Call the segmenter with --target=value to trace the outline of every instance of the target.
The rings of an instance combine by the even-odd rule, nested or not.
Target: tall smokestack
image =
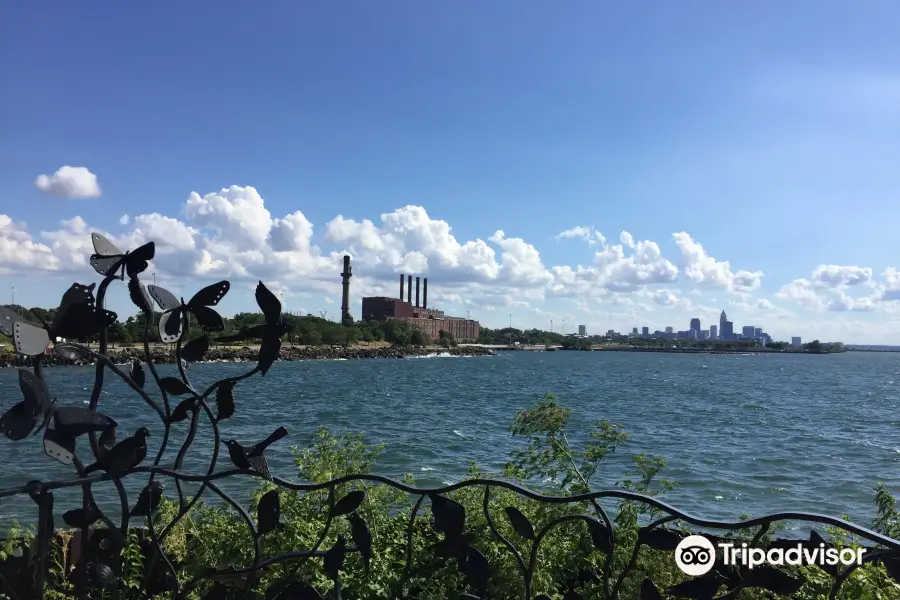
[[[400,295],[399,297],[401,301],[403,300],[404,296],[404,288],[405,276],[402,274],[400,274]]]
[[[423,309],[427,309],[427,284],[428,280],[427,277],[423,279],[423,294],[422,307]]]
[[[351,258],[348,254],[343,257],[343,272],[341,273],[343,290],[342,291],[342,302],[341,306],[342,318],[342,323],[346,325],[353,323],[349,308],[349,297],[350,279],[352,275],[350,262]]]
[[[415,305],[418,309],[419,306],[420,300],[420,278],[418,275],[415,279],[416,286],[415,291]]]
[[[412,302],[412,275],[408,275],[407,280],[407,302],[411,304]]]

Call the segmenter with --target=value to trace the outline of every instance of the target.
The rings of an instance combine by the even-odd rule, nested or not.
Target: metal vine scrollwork
[[[766,549],[795,547],[799,540],[763,539],[775,523],[793,521],[841,529],[866,543],[865,563],[881,562],[892,577],[900,581],[900,541],[837,518],[807,513],[780,513],[738,522],[713,521],[692,516],[653,497],[622,490],[601,491],[566,497],[545,496],[505,480],[471,479],[437,489],[422,489],[378,475],[361,474],[319,483],[295,483],[271,474],[264,451],[289,433],[279,426],[266,439],[247,445],[230,438],[224,442],[232,469],[216,472],[223,444],[221,427],[236,411],[235,388],[254,374],[265,376],[279,356],[282,335],[289,331],[281,318],[282,304],[261,281],[254,295],[265,320],[261,325],[217,341],[261,340],[256,366],[243,375],[225,378],[200,391],[190,382],[184,365],[202,360],[210,347],[210,334],[224,330],[223,318],[213,309],[231,289],[227,280],[204,287],[186,301],[163,288],[139,281],[156,251],[153,241],[124,253],[103,236],[94,232],[91,265],[103,279],[98,286],[74,284],[65,292],[52,322],[33,323],[0,306],[0,332],[12,339],[15,352],[31,359],[32,370],[18,370],[22,398],[0,416],[0,433],[15,442],[43,432],[43,448],[49,457],[74,469],[75,477],[62,481],[34,481],[0,492],[0,499],[26,494],[37,507],[37,538],[0,561],[0,592],[13,599],[40,598],[46,591],[51,546],[60,542],[53,506],[55,490],[81,487],[82,507],[61,514],[62,524],[77,531],[69,546],[72,564],[69,578],[78,596],[119,589],[123,582],[123,555],[133,519],[147,519],[139,539],[144,568],[141,586],[143,598],[165,593],[179,599],[199,594],[208,600],[254,596],[261,575],[278,567],[283,576],[267,589],[265,598],[321,599],[322,591],[298,576],[302,564],[314,559],[331,582],[328,596],[342,598],[342,576],[348,555],[357,554],[367,572],[373,559],[373,535],[360,510],[367,492],[357,488],[337,498],[337,489],[348,484],[382,484],[407,493],[412,499],[400,585],[389,592],[391,598],[416,598],[418,591],[406,584],[414,573],[451,566],[461,574],[460,598],[485,598],[494,593],[491,564],[482,541],[472,533],[471,514],[449,494],[473,488],[482,489],[481,512],[494,543],[512,556],[521,578],[521,597],[527,600],[549,600],[548,590],[535,590],[541,551],[550,533],[563,526],[581,526],[590,547],[584,551],[599,553],[598,571],[584,571],[552,593],[576,600],[587,586],[597,591],[592,597],[620,599],[625,581],[632,574],[644,549],[672,554],[689,532],[685,529],[734,531],[756,529],[749,545],[764,545]],[[251,532],[253,561],[248,565],[217,565],[189,574],[164,549],[161,542],[204,496],[229,504]],[[708,573],[663,587],[645,578],[638,587],[641,600],[681,597],[699,600],[736,597],[743,589],[756,588],[788,596],[797,592],[805,582],[793,572],[763,565],[750,570],[717,563]],[[328,492],[324,527],[313,547],[265,557],[260,539],[283,532],[282,491]],[[126,281],[130,299],[144,315],[143,361],[135,359],[125,372],[107,357],[107,329],[118,317],[103,308],[107,288],[115,281]],[[125,382],[159,417],[162,438],[158,452],[147,464],[147,438],[161,433],[143,425],[120,439],[115,419],[100,411],[101,391],[107,371]],[[87,407],[60,405],[47,385],[42,368],[49,347],[59,358],[95,361],[95,379]],[[614,571],[614,556],[622,544],[601,500],[636,503],[666,515],[639,529],[630,554]],[[491,495],[497,490],[512,492],[521,500],[578,508],[537,525],[519,508],[507,505],[498,512]],[[272,485],[257,502],[255,518],[218,485],[227,477],[256,477]],[[212,425],[213,451],[205,473],[185,473],[182,466],[204,417]],[[150,347],[150,329],[155,306],[162,311],[156,326],[160,340],[174,346],[177,376],[159,376]],[[108,518],[92,499],[92,484],[111,480],[120,498],[121,516],[118,523]],[[414,539],[427,505],[435,541],[428,552],[433,561],[416,565]],[[163,526],[151,517],[163,501],[165,478],[175,482],[178,514]],[[161,465],[173,428],[188,421],[186,438],[171,465]],[[859,565],[822,568],[832,577],[831,598]],[[121,479],[134,476],[148,479],[132,505]],[[328,548],[322,547],[336,520],[345,520],[347,534]],[[803,544],[813,549],[833,547],[814,530]],[[198,490],[189,499],[182,486],[197,483]],[[189,339],[192,321],[203,331],[201,336]],[[98,335],[99,347],[95,352],[84,341]],[[91,459],[75,449],[80,438]],[[159,392],[147,389],[152,380]],[[711,540],[726,540],[704,533]]]

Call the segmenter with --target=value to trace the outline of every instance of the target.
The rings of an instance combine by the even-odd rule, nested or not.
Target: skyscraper
[[[718,339],[718,328],[715,324],[710,326],[709,335],[709,339]]]
[[[719,331],[721,339],[725,339],[725,324],[728,319],[725,311],[723,310],[721,313],[719,321]]]
[[[690,321],[690,325],[689,329],[695,331],[699,336],[699,333],[701,329],[701,322],[699,318],[692,318]]]
[[[586,335],[586,325],[579,325],[578,328],[578,335],[582,337]]]
[[[734,340],[733,323],[727,320],[722,323],[721,335],[721,339],[730,341]]]

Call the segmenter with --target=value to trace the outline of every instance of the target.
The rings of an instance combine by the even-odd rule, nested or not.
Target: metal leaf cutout
[[[168,394],[175,395],[181,395],[193,393],[192,391],[181,379],[173,377],[165,377],[160,380],[160,385]]]
[[[510,523],[514,531],[521,537],[527,540],[534,540],[535,538],[534,530],[533,526],[526,516],[521,511],[514,507],[506,507],[505,512]]]
[[[592,518],[588,518],[590,533],[594,546],[603,553],[608,553],[613,551],[613,539],[609,528],[598,520]]]
[[[153,308],[151,296],[144,285],[135,277],[130,277],[128,285],[129,295],[132,302],[137,308],[146,313],[152,312]]]
[[[285,527],[280,521],[281,512],[280,509],[280,490],[276,488],[268,492],[262,496],[257,507],[258,521],[258,533],[260,536],[271,531],[280,530]]]
[[[663,551],[675,551],[682,538],[680,534],[672,530],[665,528],[654,528],[642,527],[638,533],[638,541],[643,544],[653,549]]]
[[[191,397],[180,402],[172,412],[169,418],[169,423],[175,423],[183,421],[188,417],[189,413],[193,412],[198,406],[198,402],[195,398]]]
[[[197,362],[201,361],[208,350],[210,346],[210,339],[206,336],[202,336],[191,341],[182,348],[181,353],[181,358],[188,362]]]
[[[459,570],[464,574],[470,585],[474,588],[482,595],[486,592],[488,583],[490,568],[488,561],[482,553],[472,546],[467,546],[465,556],[465,561],[459,566]]]
[[[430,496],[435,529],[442,533],[462,535],[465,525],[465,508],[460,504],[443,496],[432,494]]]
[[[335,503],[329,514],[333,517],[350,514],[356,510],[362,503],[365,499],[365,491],[361,490],[355,490],[350,492],[336,503]]]
[[[129,514],[130,517],[148,516],[154,512],[161,502],[164,490],[164,486],[161,482],[154,480],[152,484],[143,488],[134,507]]]
[[[145,374],[140,360],[134,359],[131,364],[129,376],[140,388],[144,388],[145,382]]]
[[[343,565],[346,553],[346,538],[340,535],[334,546],[327,551],[323,560],[325,572],[332,581],[337,581],[339,577],[339,572]]]
[[[234,382],[230,380],[226,380],[219,385],[216,391],[216,401],[217,409],[216,420],[221,421],[227,419],[233,415],[235,410],[235,399],[233,391],[234,387]]]
[[[364,568],[368,573],[372,552],[372,537],[368,525],[358,513],[354,512],[348,515],[348,519],[351,525],[351,536],[355,546],[359,551],[363,561]]]
[[[651,579],[646,578],[642,581],[641,588],[641,592],[640,600],[663,600],[663,595]]]

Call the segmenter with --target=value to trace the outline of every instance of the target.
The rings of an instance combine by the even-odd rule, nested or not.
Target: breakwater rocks
[[[282,346],[278,359],[287,361],[304,360],[348,360],[386,358],[408,358],[438,355],[465,356],[483,356],[495,354],[492,350],[480,347],[437,348],[433,347],[344,347],[312,346],[298,347]],[[204,362],[254,362],[257,358],[258,348],[212,348],[206,353]],[[116,364],[129,363],[133,358],[144,359],[143,348],[133,347],[109,349],[107,355]],[[151,348],[153,362],[159,364],[174,363],[175,359],[173,348]],[[0,359],[0,367],[29,366],[31,362],[30,358],[12,354],[1,354]],[[44,364],[69,365],[73,363],[50,354]],[[92,361],[87,361],[79,364],[91,364]]]

